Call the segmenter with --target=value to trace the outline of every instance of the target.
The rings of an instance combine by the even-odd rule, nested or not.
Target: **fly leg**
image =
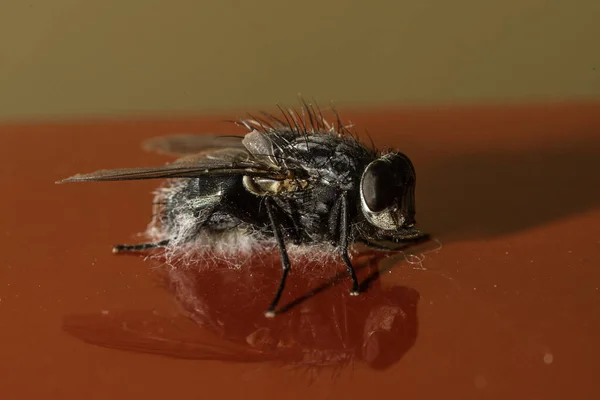
[[[378,250],[394,252],[397,251],[401,251],[414,245],[429,241],[431,237],[429,234],[422,234],[414,238],[407,239],[403,240],[396,240],[395,242],[399,246],[391,246],[387,244],[382,243],[378,243],[365,239],[358,240],[371,248]]]
[[[290,263],[282,234],[276,221],[273,210],[272,200],[268,197],[266,197],[264,202],[273,232],[276,241],[280,252],[282,271],[282,275],[278,289],[272,302],[265,314],[266,317],[271,318],[275,316],[275,309],[279,301],[285,287],[286,279],[290,269]]]
[[[350,260],[348,253],[349,237],[348,239],[350,228],[348,214],[348,201],[347,192],[343,192],[341,196],[340,225],[339,248],[340,248],[341,256],[344,262],[352,280],[352,288],[349,294],[355,296],[359,294],[359,283],[353,266]]]
[[[140,252],[147,250],[164,247],[168,245],[170,241],[169,239],[165,239],[157,242],[134,244],[130,245],[124,244],[118,244],[113,247],[113,253]],[[197,228],[198,232],[202,228],[208,219],[214,212],[216,210],[216,206],[212,206],[207,212],[201,214],[202,209],[193,209],[193,216],[198,219],[202,217],[202,220],[198,223]]]
[[[164,247],[168,245],[169,241],[168,239],[157,242],[151,243],[143,243],[131,245],[121,244],[115,245],[113,248],[113,253],[138,252],[148,250],[156,248]]]

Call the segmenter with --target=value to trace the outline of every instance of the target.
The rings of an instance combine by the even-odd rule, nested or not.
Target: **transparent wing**
[[[185,155],[172,163],[156,167],[101,170],[85,174],[78,174],[59,181],[57,183],[99,181],[140,180],[151,179],[178,178],[191,178],[212,175],[228,176],[235,175],[255,176],[275,180],[284,180],[289,176],[289,172],[299,166],[283,161],[275,155],[275,148],[282,148],[273,141],[273,137],[265,133],[254,130],[242,137],[225,137],[194,135],[180,135],[161,137],[152,139],[144,144],[145,149],[182,154]]]
[[[188,178],[219,175],[223,176],[238,175],[258,176],[276,180],[285,179],[286,174],[278,166],[263,159],[257,159],[244,149],[229,148],[219,150],[200,153],[181,158],[172,163],[156,167],[101,170],[85,174],[78,174],[59,181],[56,183],[102,181],[141,180],[148,179],[181,178]]]
[[[131,311],[91,314],[67,315],[63,321],[63,330],[69,334],[89,344],[109,348],[140,353],[152,354],[181,359],[233,361],[240,362],[255,362],[266,361],[274,357],[252,348],[244,343],[235,343],[218,337],[202,328],[186,317],[180,316],[164,316],[152,311],[138,310]]]
[[[243,136],[224,136],[206,135],[184,134],[179,134],[152,138],[144,142],[142,146],[144,150],[161,154],[178,156],[198,153],[213,149],[228,148],[243,148],[242,142]]]

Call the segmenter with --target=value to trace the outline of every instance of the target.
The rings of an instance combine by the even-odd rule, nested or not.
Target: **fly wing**
[[[251,347],[244,343],[237,343],[221,338],[202,328],[190,319],[183,316],[171,315],[160,315],[153,311],[137,310],[119,312],[113,312],[105,314],[79,314],[66,316],[63,321],[63,330],[69,334],[87,343],[102,347],[133,352],[159,355],[178,359],[211,360],[250,362],[269,361],[269,355]]]
[[[179,134],[152,138],[144,142],[142,146],[144,150],[161,154],[179,156],[184,155],[188,155],[211,150],[226,148],[244,148],[242,144],[243,136],[223,136],[207,135]]]
[[[245,135],[241,142],[241,143],[253,157],[265,163],[270,164],[277,165],[279,164],[276,158],[275,151],[276,143],[273,142],[272,137],[263,132],[253,130]]]
[[[285,173],[275,164],[256,158],[245,149],[232,148],[220,149],[222,150],[208,151],[184,157],[172,163],[156,167],[101,170],[86,174],[78,174],[60,181],[56,183],[98,181],[110,181],[179,178],[189,178],[219,175],[223,176],[240,175],[257,176],[277,180],[285,179]]]

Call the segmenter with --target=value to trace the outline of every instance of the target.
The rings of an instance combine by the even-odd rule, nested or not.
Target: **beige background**
[[[278,102],[294,104],[297,94],[324,103],[331,101],[344,105],[434,104],[600,98],[600,0],[408,0],[390,1],[308,0],[296,1],[274,0],[161,0],[0,0],[0,119],[57,118],[92,115],[137,115],[202,112],[270,106]]]

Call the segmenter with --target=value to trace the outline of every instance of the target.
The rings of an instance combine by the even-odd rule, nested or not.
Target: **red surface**
[[[341,114],[356,124],[359,133],[367,129],[378,146],[399,148],[413,159],[417,170],[417,219],[422,229],[433,234],[438,241],[412,250],[422,261],[422,268],[397,257],[365,261],[361,278],[381,268],[382,274],[360,298],[349,298],[342,268],[307,265],[294,269],[282,304],[288,304],[341,272],[338,284],[310,297],[273,321],[261,316],[279,274],[271,259],[242,271],[215,269],[182,277],[194,283],[190,304],[205,306],[208,314],[194,322],[184,318],[173,293],[161,285],[161,272],[139,257],[114,256],[110,251],[112,244],[135,240],[135,233],[143,230],[150,218],[151,191],[159,182],[130,182],[54,185],[55,179],[103,168],[155,165],[168,159],[142,152],[138,144],[146,137],[178,132],[231,132],[231,125],[216,117],[183,120],[57,123],[0,126],[1,180],[4,186],[0,210],[3,258],[0,264],[0,387],[3,398],[92,399],[147,398],[368,398],[373,395],[412,398],[493,398],[596,399],[599,391],[596,382],[600,345],[600,104],[565,104],[559,105],[401,110]]]

